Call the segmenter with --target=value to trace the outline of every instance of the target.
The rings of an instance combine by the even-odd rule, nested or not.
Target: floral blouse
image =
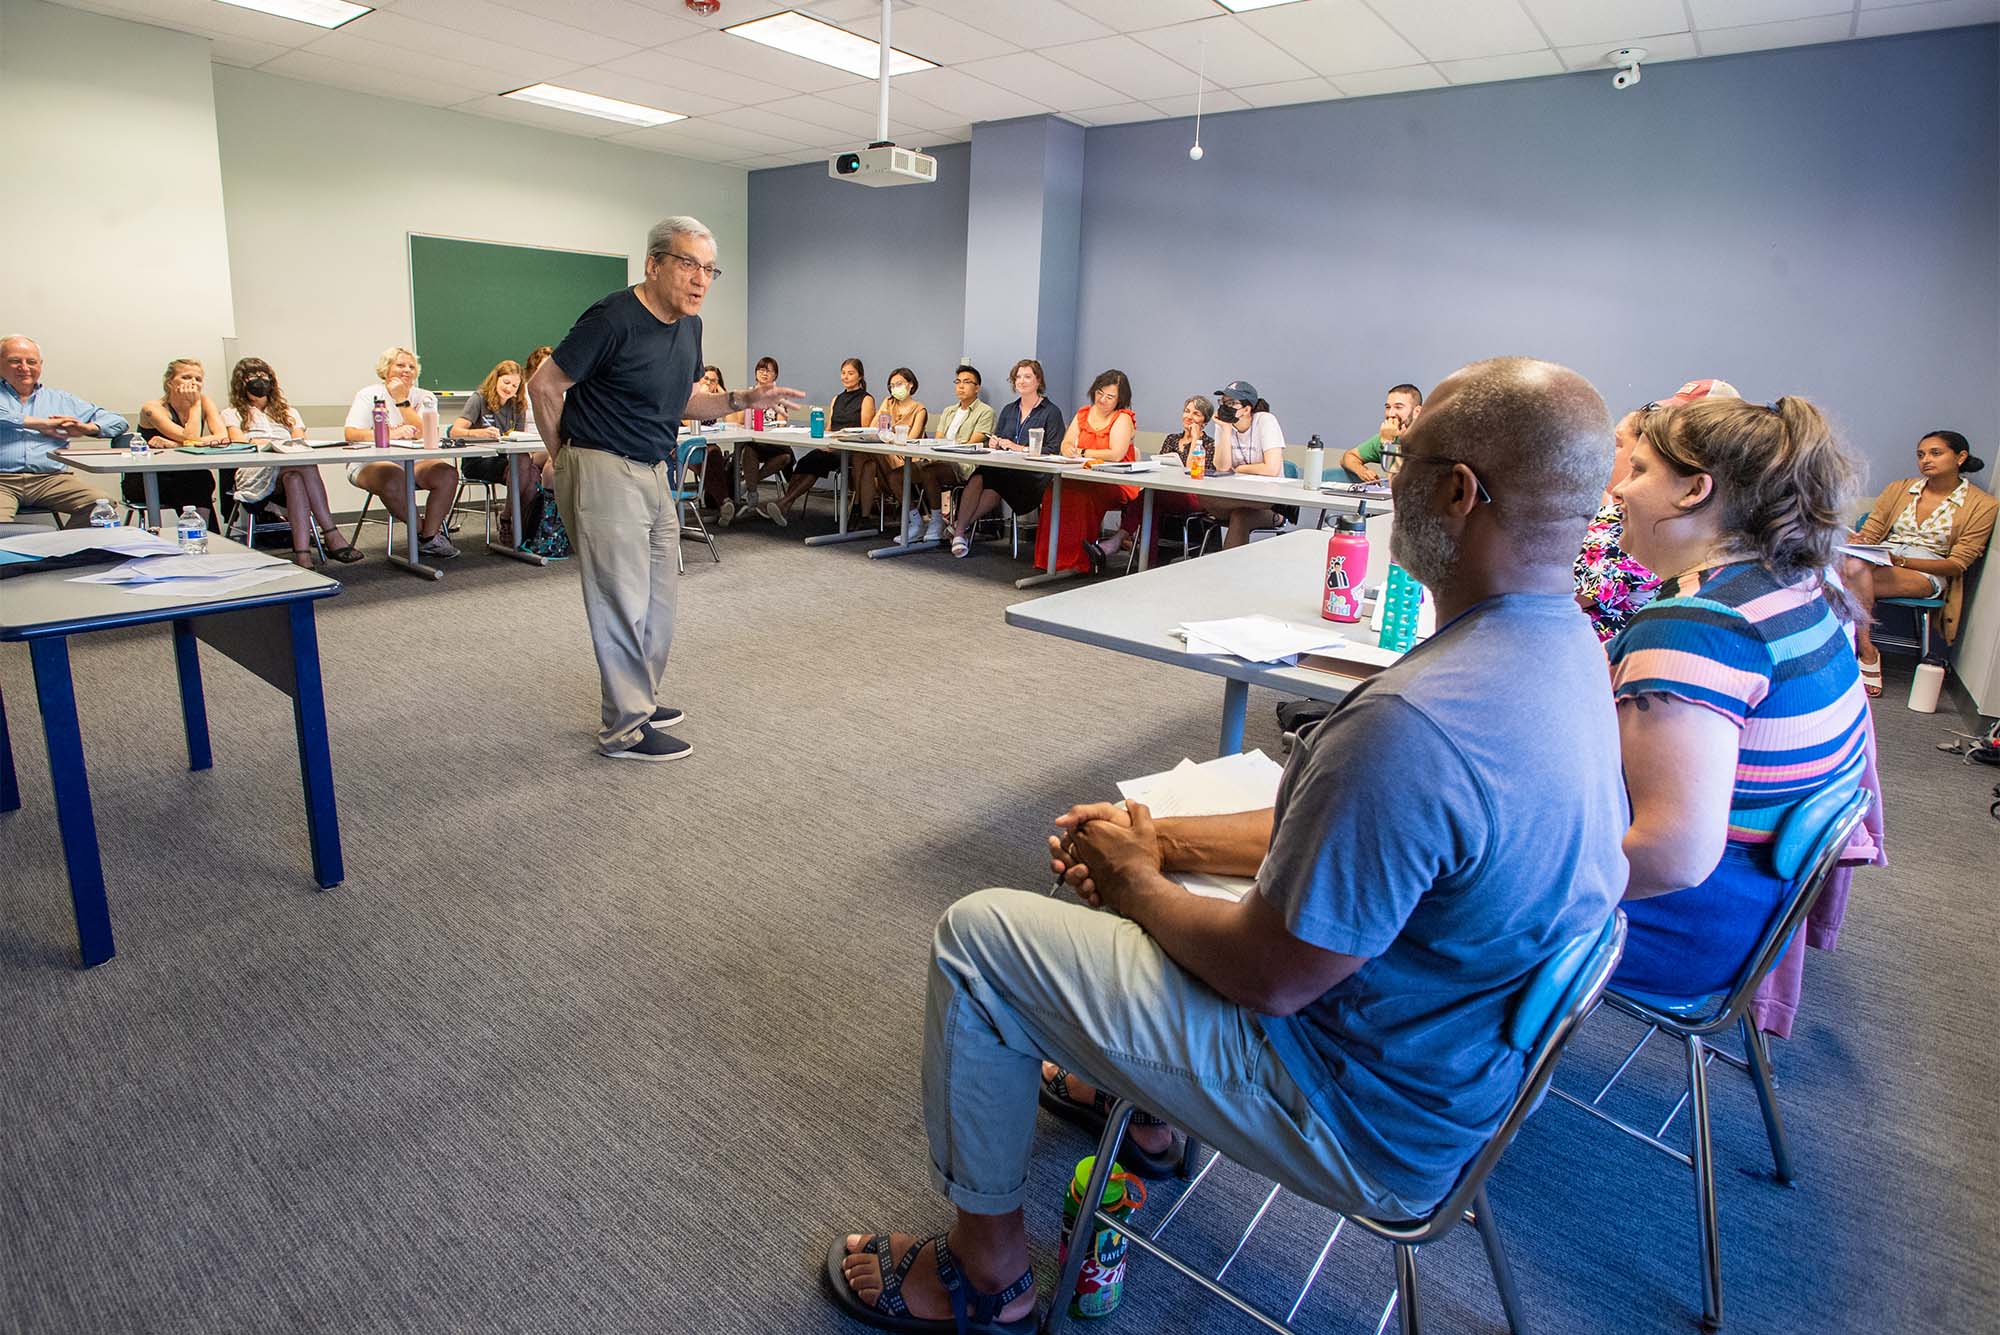
[[[1576,594],[1590,617],[1600,642],[1608,644],[1657,593],[1661,578],[1624,552],[1620,544],[1623,516],[1617,505],[1608,503],[1601,508],[1586,531],[1584,542],[1573,569]]]

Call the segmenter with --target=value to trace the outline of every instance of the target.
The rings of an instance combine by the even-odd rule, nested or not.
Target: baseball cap
[[[1741,394],[1733,384],[1715,377],[1687,381],[1672,396],[1656,401],[1657,406],[1664,408],[1678,407],[1707,398],[1742,398]]]
[[[1260,397],[1254,385],[1241,379],[1232,381],[1214,392],[1216,398],[1229,398],[1245,404],[1255,404]]]

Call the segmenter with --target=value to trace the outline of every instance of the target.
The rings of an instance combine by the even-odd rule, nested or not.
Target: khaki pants
[[[12,521],[23,508],[52,511],[70,518],[86,514],[105,494],[87,485],[70,472],[43,472],[0,473],[0,522]]]
[[[555,457],[555,491],[581,576],[584,606],[601,677],[602,711],[599,748],[607,754],[638,742],[656,704],[672,641],[677,597],[680,528],[668,464],[645,465],[608,451],[572,444]]]

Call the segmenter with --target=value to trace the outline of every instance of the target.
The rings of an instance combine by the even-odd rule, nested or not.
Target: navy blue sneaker
[[[676,707],[661,705],[650,715],[649,723],[656,728],[665,728],[675,726],[686,718],[684,711]]]
[[[690,744],[649,726],[644,731],[640,739],[624,749],[600,753],[611,759],[661,762],[681,759],[690,754],[693,748]]]

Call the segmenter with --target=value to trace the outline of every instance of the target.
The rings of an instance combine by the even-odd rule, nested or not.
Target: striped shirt
[[[1757,562],[1736,562],[1698,571],[1669,582],[1610,644],[1614,691],[1618,701],[1662,694],[1711,709],[1741,728],[1727,839],[1751,846],[1770,842],[1786,809],[1819,789],[1865,748],[1867,736],[1867,705],[1855,656],[1840,622],[1813,579],[1785,587]]]

